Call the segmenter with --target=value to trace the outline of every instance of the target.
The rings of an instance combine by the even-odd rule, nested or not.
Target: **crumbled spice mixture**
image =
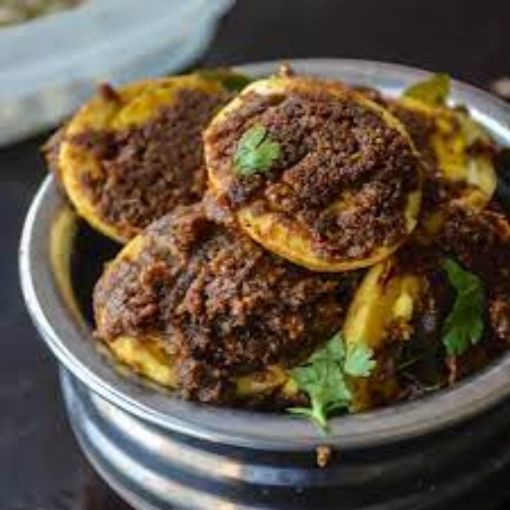
[[[507,221],[504,216],[496,212],[487,210],[478,212],[458,207],[452,206],[447,209],[445,222],[439,235],[438,243],[443,249],[452,253],[468,269],[481,277],[487,285],[491,292],[503,291],[510,288],[510,232]]]
[[[236,210],[248,204],[262,211],[268,210],[279,215],[279,220],[290,225],[298,224],[311,236],[314,248],[322,256],[352,259],[367,256],[377,247],[394,244],[406,234],[404,211],[408,194],[419,187],[420,162],[412,151],[406,138],[386,124],[378,114],[352,100],[333,100],[323,93],[305,94],[301,92],[290,92],[285,95],[262,96],[252,93],[245,96],[243,106],[209,131],[206,141],[211,158],[209,163],[228,186],[226,197],[232,210]],[[237,175],[233,166],[233,157],[241,136],[254,124],[262,124],[280,147],[280,157],[271,170],[246,177]],[[347,202],[341,207],[330,207],[341,198]]]
[[[405,107],[398,102],[385,97],[377,90],[369,87],[357,86],[356,90],[388,110],[404,125],[422,159],[422,199],[421,214],[426,216],[459,195],[467,186],[463,183],[454,183],[446,181],[438,164],[436,153],[431,140],[437,129],[435,121],[432,117],[422,112]]]
[[[184,90],[179,93],[178,99],[144,124],[121,131],[85,132],[71,138],[70,142],[78,145],[91,152],[100,161],[101,175],[86,174],[83,185],[104,221],[114,224],[129,237],[178,205],[193,203],[201,198],[206,184],[206,174],[201,137],[202,131],[218,108],[227,101],[228,95],[211,95],[200,91]]]
[[[444,223],[433,244],[422,245],[414,237],[395,254],[396,263],[393,271],[384,277],[389,278],[401,273],[410,273],[420,275],[422,279],[419,299],[414,302],[413,317],[406,330],[401,330],[398,323],[388,330],[385,342],[377,351],[378,366],[372,376],[372,383],[365,397],[370,407],[379,407],[400,400],[414,399],[452,384],[465,377],[481,370],[507,350],[510,337],[510,235],[506,218],[499,212],[488,210],[475,212],[456,206],[451,205],[444,208],[445,218]],[[457,260],[467,269],[480,277],[484,285],[487,298],[487,314],[483,340],[461,356],[446,357],[442,340],[444,322],[455,301],[455,292],[442,268],[442,262],[446,256]]]
[[[423,165],[422,204],[422,215],[427,215],[458,194],[461,189],[465,189],[466,186],[461,183],[457,184],[448,182],[443,178],[432,142],[432,138],[437,128],[434,119],[418,111],[408,109],[403,107],[396,102],[392,101],[387,101],[385,106],[403,123],[422,158]]]
[[[413,332],[410,342],[399,342],[389,357],[394,362],[387,378],[397,378],[401,392],[399,399],[415,398],[453,383],[480,370],[507,350],[510,339],[510,281],[508,277],[510,265],[510,233],[503,216],[499,213],[487,210],[477,212],[451,205],[444,209],[445,221],[433,245],[425,246],[412,243],[405,246],[397,255],[401,269],[410,268],[415,272],[424,276],[424,286],[411,324]],[[487,298],[487,319],[483,342],[473,346],[461,356],[445,358],[442,342],[442,327],[448,311],[452,309],[455,296],[452,288],[441,269],[441,260],[446,256],[453,257],[467,269],[480,277],[484,285]]]
[[[104,82],[99,85],[98,90],[99,95],[106,101],[111,101],[121,103],[122,101],[121,95],[118,92],[110,83]]]
[[[325,468],[329,462],[332,455],[332,449],[330,446],[324,445],[319,445],[316,449],[316,459],[317,465],[321,468]]]
[[[350,299],[356,275],[325,275],[313,273],[293,265],[259,247],[247,237],[213,223],[205,218],[201,205],[180,209],[151,225],[144,234],[145,244],[137,259],[117,261],[97,284],[94,297],[96,317],[101,313],[105,319],[98,323],[98,336],[107,341],[122,333],[136,335],[157,331],[164,335],[171,351],[178,355],[177,368],[181,395],[187,398],[216,402],[228,400],[232,387],[232,379],[235,375],[261,369],[273,363],[291,364],[306,357],[314,348],[341,328],[346,304]]]
[[[489,300],[489,320],[494,331],[500,339],[510,342],[510,232],[507,221],[502,214],[488,210],[476,212],[458,207],[450,207],[447,211],[446,220],[439,235],[438,244],[451,253],[469,270],[481,277],[486,289]]]
[[[418,111],[403,107],[398,102],[388,101],[385,106],[401,121],[406,128],[417,149],[424,158],[428,165],[432,167],[437,163],[436,155],[431,143],[431,139],[437,128],[433,118]]]
[[[384,105],[404,124],[423,160],[422,214],[426,216],[456,198],[460,197],[471,185],[463,181],[455,182],[446,180],[440,167],[432,141],[434,135],[438,129],[435,119],[419,111],[409,109],[395,101],[387,100]],[[492,142],[477,140],[465,149],[469,155],[488,154],[495,157],[495,148]],[[451,118],[453,132],[448,136],[463,136],[461,132],[462,128],[457,119]],[[458,107],[457,111],[462,112],[462,108]],[[465,116],[470,112],[464,111]]]

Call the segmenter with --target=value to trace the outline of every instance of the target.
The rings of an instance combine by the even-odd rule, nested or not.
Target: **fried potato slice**
[[[100,87],[99,92],[80,109],[47,148],[49,162],[76,211],[94,228],[112,239],[124,243],[138,233],[148,224],[178,205],[191,203],[201,198],[206,182],[206,174],[202,151],[201,132],[218,108],[227,101],[229,94],[219,79],[199,74],[150,79],[132,83],[115,89],[107,85]]]
[[[141,337],[122,335],[107,344],[115,360],[119,362],[133,372],[152,382],[156,383],[170,390],[176,390],[178,383],[175,368],[176,359],[167,350],[167,344],[161,334],[154,334]],[[241,402],[262,400],[268,396],[278,394],[284,399],[291,399],[297,393],[297,389],[289,385],[289,371],[279,365],[269,366],[266,370],[235,377],[234,400]]]
[[[391,357],[386,348],[392,342],[409,340],[413,332],[411,322],[419,308],[424,282],[419,275],[410,270],[399,270],[397,259],[390,257],[369,269],[357,290],[348,309],[343,328],[343,334],[346,345],[364,343],[373,350],[376,362],[376,370],[367,378],[352,378],[351,383],[353,398],[352,411],[358,412],[375,407],[382,402],[388,402],[396,399],[400,390],[399,384],[393,371],[387,369],[388,354]]]
[[[120,362],[131,370],[147,379],[171,390],[176,388],[178,383],[175,371],[176,358],[167,351],[167,344],[161,334],[157,334],[140,337],[122,335],[109,342],[108,346],[115,359]],[[289,373],[283,366],[275,365],[264,370],[241,376],[235,377],[235,393],[234,397],[236,401],[249,401],[262,399],[278,391],[285,399],[285,393],[288,393],[287,397],[291,397],[291,390],[287,390],[286,386],[289,380]]]
[[[205,216],[202,204],[180,208],[160,219],[128,243],[107,267],[97,284],[94,293],[94,309],[96,333],[117,359],[148,379],[178,390],[182,397],[209,402],[228,402],[262,398],[278,389],[280,395],[292,393],[288,386],[288,369],[307,357],[311,351],[340,329],[355,279],[353,275],[317,274],[296,266],[262,249],[247,236],[215,223]]]
[[[112,353],[115,359],[128,367],[134,372],[145,377],[149,380],[171,389],[176,386],[176,376],[173,368],[174,357],[167,347],[160,332],[153,331],[138,335],[120,334],[113,339],[105,343]],[[140,255],[144,242],[142,235],[138,235],[127,244],[123,248],[114,261],[107,265],[103,277],[108,279],[108,275],[115,272],[118,264],[134,262]],[[100,331],[105,327],[107,309],[100,307],[95,307],[96,328]]]
[[[371,348],[376,350],[381,347],[391,334],[395,334],[396,329],[401,338],[410,338],[409,323],[416,311],[415,304],[420,295],[421,281],[419,276],[410,272],[399,272],[394,258],[390,257],[370,268],[358,288],[350,304],[343,328],[344,337],[347,344],[362,342]]]
[[[134,372],[151,381],[170,389],[175,389],[178,383],[175,369],[176,357],[170,350],[168,344],[160,330],[137,335],[121,334],[105,343],[116,360],[120,362]],[[256,372],[236,378],[236,398],[243,401],[255,398],[261,398],[277,390],[282,390],[288,381],[288,373],[282,366],[274,365],[263,371]],[[124,247],[114,261],[107,266],[103,278],[108,278],[108,273],[113,273],[118,270],[118,265],[125,262],[132,263],[140,256],[144,246],[144,235],[138,235]],[[97,330],[102,331],[104,327],[106,308],[96,307],[95,312]]]
[[[276,76],[250,84],[216,116],[205,132],[204,141],[210,185],[220,202],[226,203],[245,232],[264,247],[293,262],[312,270],[330,272],[346,271],[369,266],[385,258],[401,245],[416,225],[421,196],[421,163],[406,130],[393,115],[369,99],[337,82],[301,76]],[[239,155],[255,140],[249,140],[254,128],[266,143],[263,153],[252,152],[241,165],[252,165],[252,169],[239,167]],[[272,153],[273,157],[269,167],[265,163]]]
[[[451,198],[459,205],[481,210],[489,203],[496,189],[497,179],[495,167],[493,143],[481,125],[476,122],[465,109],[445,106],[432,105],[410,97],[401,97],[396,99],[390,109],[404,124],[409,131],[418,149],[423,155],[431,171],[438,171],[438,177],[453,185],[456,194]]]

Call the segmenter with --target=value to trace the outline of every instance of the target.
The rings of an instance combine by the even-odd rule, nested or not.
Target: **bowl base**
[[[116,492],[135,508],[162,510],[178,508],[208,510],[214,508],[263,509],[430,510],[450,509],[462,505],[463,510],[489,510],[496,507],[508,493],[504,481],[510,471],[510,416],[509,403],[461,426],[430,436],[364,450],[334,451],[330,464],[322,469],[316,465],[315,452],[287,452],[263,451],[228,446],[189,438],[146,423],[93,393],[65,370],[61,368],[61,383],[67,410],[74,432],[86,456],[97,471]]]

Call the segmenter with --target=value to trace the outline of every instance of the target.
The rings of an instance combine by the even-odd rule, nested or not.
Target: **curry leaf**
[[[442,265],[447,274],[449,281],[456,291],[457,295],[454,304],[443,325],[442,340],[449,355],[458,356],[466,352],[472,345],[476,345],[482,337],[484,325],[485,294],[480,279],[475,275],[463,269],[458,263],[451,259],[447,259]]]
[[[238,143],[234,158],[234,164],[239,175],[246,176],[269,170],[280,156],[280,145],[271,139],[265,127],[260,124],[256,124],[244,133]]]
[[[407,88],[403,93],[404,96],[416,99],[422,102],[435,106],[444,105],[449,95],[451,86],[450,81],[450,77],[446,74],[436,74],[427,79],[416,83]]]

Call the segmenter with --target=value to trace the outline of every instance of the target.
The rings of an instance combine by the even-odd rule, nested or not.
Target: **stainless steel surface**
[[[76,436],[89,461],[106,481],[135,508],[162,510],[180,508],[204,510],[219,509],[252,509],[259,508],[285,510],[307,509],[396,510],[457,508],[456,503],[463,500],[463,510],[488,510],[498,503],[498,494],[494,490],[489,501],[485,501],[486,495],[482,485],[510,461],[510,449],[500,446],[509,443],[510,431],[508,425],[509,405],[461,427],[415,441],[349,452],[336,449],[327,469],[317,467],[314,451],[302,452],[272,451],[230,447],[223,444],[197,440],[163,429],[122,410],[91,391],[63,368],[61,379],[67,411]]]
[[[98,470],[116,487],[134,501],[141,495],[147,505],[154,498],[155,508],[166,508],[156,494],[165,483],[173,501],[184,501],[199,492],[205,499],[188,501],[187,507],[211,508],[208,502],[220,502],[226,508],[250,508],[251,504],[277,505],[278,494],[296,496],[296,508],[300,507],[299,493],[289,492],[291,488],[305,491],[309,502],[322,485],[328,490],[339,490],[337,477],[367,477],[367,488],[383,479],[384,470],[391,474],[393,482],[404,475],[395,467],[401,463],[415,478],[401,485],[411,494],[392,497],[391,505],[382,504],[372,508],[422,508],[408,506],[423,497],[417,467],[423,468],[428,484],[425,492],[429,493],[439,469],[434,470],[432,464],[449,463],[463,451],[471,451],[488,441],[485,424],[475,446],[469,431],[460,432],[458,442],[449,437],[420,446],[421,440],[482,414],[503,401],[510,394],[510,356],[506,356],[477,376],[422,400],[364,414],[333,419],[330,434],[326,437],[307,422],[284,414],[266,414],[210,407],[179,400],[146,384],[135,376],[123,376],[94,348],[89,325],[78,322],[59,294],[48,257],[49,230],[62,204],[54,182],[49,177],[37,194],[27,217],[21,241],[20,268],[22,285],[27,307],[42,337],[72,377],[64,377],[66,399],[72,423],[85,450]],[[394,95],[408,84],[425,76],[425,72],[394,65],[350,60],[305,60],[290,62],[298,71],[343,79],[348,82],[373,86]],[[468,85],[454,83],[453,101],[467,104],[475,116],[501,142],[510,144],[510,109],[502,102]],[[314,468],[314,447],[325,442],[342,452],[346,465],[321,471]],[[487,455],[487,465],[479,465],[477,477],[506,462],[507,451]],[[429,503],[450,491],[459,492],[474,482],[467,476],[429,496]],[[265,467],[262,461],[251,472],[248,468],[251,456],[264,455],[272,451],[269,464],[278,466],[278,477],[270,475],[274,467]],[[278,63],[262,63],[239,68],[249,74],[264,75],[276,70]],[[351,468],[350,451],[356,465],[367,451],[382,456],[379,463],[361,463],[363,470]],[[218,487],[211,478],[213,473],[222,480],[220,486],[225,493],[218,501],[206,499],[218,496]],[[283,470],[291,458],[305,467]],[[212,448],[219,448],[223,453],[218,457],[203,454]],[[181,450],[182,444],[196,443],[195,451]],[[115,439],[110,445],[103,441],[103,433]],[[166,458],[162,461],[151,448],[156,448]],[[188,494],[181,491],[175,483],[176,477]],[[245,479],[249,472],[260,481]],[[400,446],[405,442],[410,449],[404,452]],[[389,455],[390,465],[384,463],[384,455]],[[137,480],[144,490],[135,491]],[[91,420],[96,428],[85,427]],[[224,491],[233,484],[232,494]],[[273,499],[266,499],[268,489]],[[163,479],[151,478],[154,473]],[[127,462],[113,463],[122,458]],[[393,449],[391,455],[385,449]]]

